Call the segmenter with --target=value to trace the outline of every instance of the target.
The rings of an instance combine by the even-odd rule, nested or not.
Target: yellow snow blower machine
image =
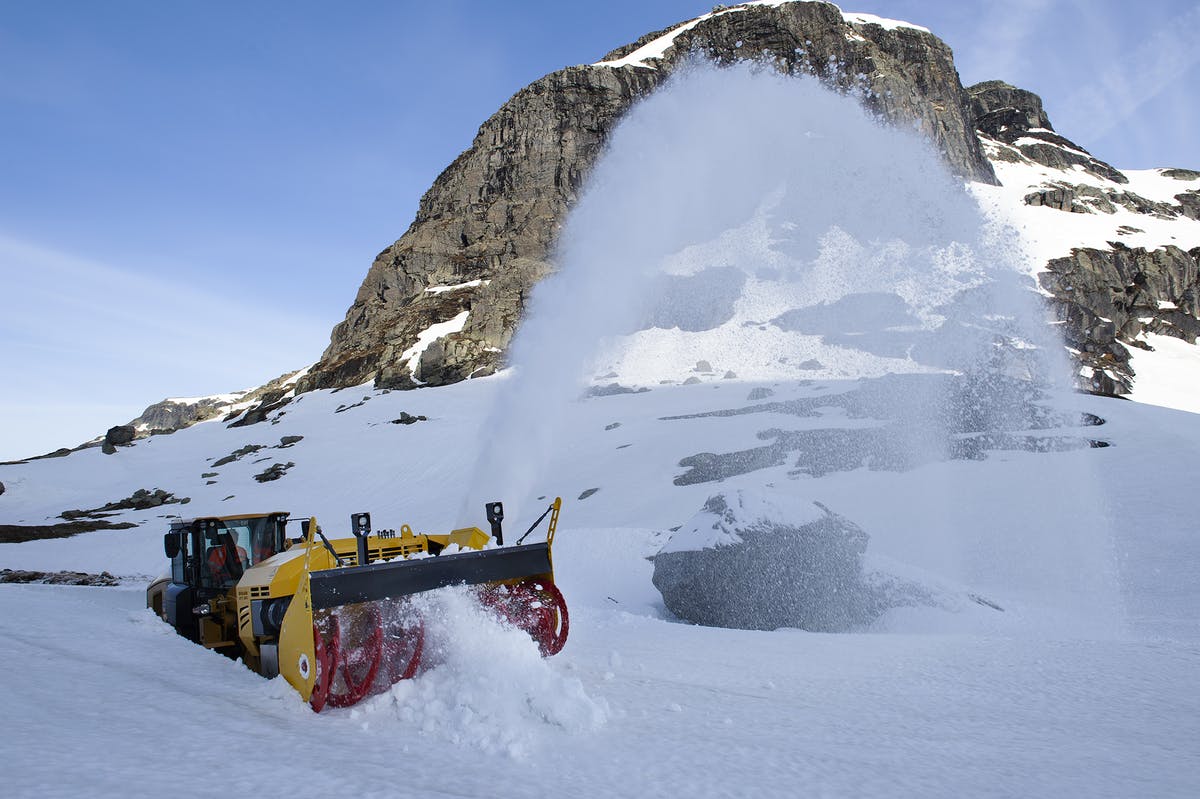
[[[350,706],[418,673],[425,636],[424,622],[410,598],[419,593],[453,585],[474,586],[481,603],[534,638],[544,657],[558,653],[566,643],[569,621],[566,603],[554,583],[551,550],[562,500],[558,497],[515,544],[504,546],[501,502],[485,505],[491,536],[475,526],[443,534],[417,534],[406,524],[399,530],[372,531],[369,513],[351,514],[351,537],[328,540],[314,518],[298,520],[299,537],[290,538],[288,513],[209,517],[173,521],[163,543],[172,570],[147,588],[147,605],[187,639],[241,660],[253,670],[270,679],[281,674],[314,709]],[[522,543],[549,516],[545,542]]]

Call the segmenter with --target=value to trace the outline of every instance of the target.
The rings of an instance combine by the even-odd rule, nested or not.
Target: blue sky
[[[0,386],[0,460],[73,445],[137,414],[144,406],[165,396],[201,395],[248,387],[317,359],[375,255],[404,232],[428,184],[469,144],[479,124],[524,84],[565,65],[594,61],[612,48],[712,7],[682,0],[608,0],[604,3],[455,1],[326,3],[322,2],[19,2],[0,0],[0,346],[6,368]],[[1200,51],[1189,43],[1200,29],[1200,0],[1034,0],[934,2],[927,0],[865,0],[841,7],[923,24],[952,45],[964,84],[998,77],[1041,94],[1057,130],[1118,167],[1200,166]]]

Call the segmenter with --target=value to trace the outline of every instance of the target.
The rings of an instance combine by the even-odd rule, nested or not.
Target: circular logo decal
[[[310,673],[310,667],[307,655],[302,653],[299,658],[298,665],[300,675],[303,679],[308,680]]]

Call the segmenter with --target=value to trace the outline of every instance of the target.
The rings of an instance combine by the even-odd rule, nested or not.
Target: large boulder
[[[874,591],[864,580],[862,561],[869,537],[859,526],[817,503],[788,504],[743,490],[711,496],[700,512],[678,530],[654,558],[653,580],[669,610],[681,619],[706,626],[768,630],[789,626],[816,632],[842,632],[868,623],[880,613]]]
[[[992,600],[878,555],[865,570],[864,556],[870,536],[857,525],[819,503],[740,490],[713,495],[693,518],[678,529],[654,558],[653,582],[662,595],[667,608],[680,619],[705,626],[767,630],[788,627],[817,632],[844,632],[875,626],[893,608],[926,608],[957,614],[969,611],[991,615],[1004,610]]]
[[[122,446],[127,445],[133,442],[136,436],[136,430],[131,424],[111,427],[105,434],[102,444],[102,451],[106,454],[114,454],[117,446]]]

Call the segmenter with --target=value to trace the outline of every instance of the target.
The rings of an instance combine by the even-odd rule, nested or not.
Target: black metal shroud
[[[471,585],[514,579],[549,573],[551,569],[549,544],[541,543],[451,554],[414,560],[402,560],[351,567],[336,568],[312,572],[310,578],[312,610],[327,609],[347,604],[382,600],[458,584]]]

